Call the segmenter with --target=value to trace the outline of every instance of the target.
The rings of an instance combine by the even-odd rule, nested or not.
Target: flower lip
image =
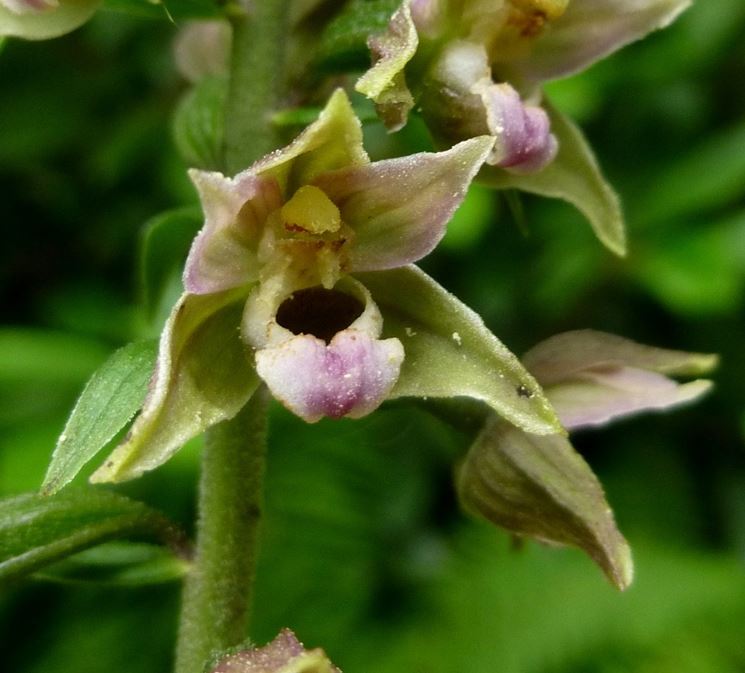
[[[336,334],[350,326],[364,312],[364,305],[357,298],[335,289],[326,289],[320,286],[316,286],[295,292],[282,302],[277,311],[276,322],[296,335],[310,334],[323,340],[328,344]]]

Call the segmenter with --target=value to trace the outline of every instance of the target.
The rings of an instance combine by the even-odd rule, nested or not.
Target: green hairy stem
[[[176,673],[201,673],[212,652],[223,650],[240,643],[246,638],[258,550],[258,537],[262,506],[263,482],[265,467],[267,393],[263,385],[237,416],[210,429],[206,435],[199,492],[196,553],[193,567],[185,582],[176,658]]]
[[[228,99],[226,106],[225,166],[229,174],[234,174],[245,168],[255,160],[279,146],[280,142],[272,117],[284,92],[283,77],[285,58],[284,49],[288,8],[288,0],[263,0],[252,4],[251,16],[243,16],[233,19],[233,41]]]

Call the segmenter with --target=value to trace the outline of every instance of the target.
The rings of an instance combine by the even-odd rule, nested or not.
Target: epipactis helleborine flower
[[[273,641],[262,647],[239,650],[219,659],[218,663],[211,669],[209,673],[340,673],[339,669],[333,665],[321,649],[306,650],[293,632],[288,629],[283,629]]]
[[[344,92],[336,91],[318,119],[287,147],[271,153],[231,179],[217,172],[190,171],[205,213],[205,224],[191,247],[184,273],[185,291],[164,327],[152,388],[130,434],[94,476],[94,481],[125,480],[162,463],[187,440],[213,424],[237,414],[262,379],[279,402],[310,423],[325,417],[359,417],[374,411],[387,397],[467,395],[483,400],[497,412],[531,433],[561,432],[558,422],[539,386],[516,358],[489,332],[477,316],[411,264],[431,251],[444,234],[445,226],[492,147],[492,137],[469,138],[446,152],[421,154],[371,163],[363,148],[361,127]]]
[[[357,89],[375,101],[379,114],[392,131],[402,127],[415,104],[435,136],[445,145],[485,133],[495,136],[496,143],[487,161],[494,169],[483,172],[482,178],[496,188],[514,188],[570,201],[587,216],[601,241],[616,253],[623,254],[625,247],[622,215],[616,195],[606,183],[581,132],[542,99],[541,83],[577,73],[610,53],[656,29],[666,26],[690,4],[690,0],[405,0],[391,19],[387,33],[369,38],[374,65],[357,83]]]
[[[458,487],[461,499],[466,508],[517,535],[532,537],[542,541],[575,546],[587,552],[618,588],[624,589],[632,582],[633,566],[629,546],[619,531],[598,479],[565,437],[530,435],[493,417],[473,444],[459,472]],[[717,363],[717,356],[661,349],[643,345],[614,335],[588,330],[581,330],[556,335],[537,345],[522,360],[541,384],[565,427],[572,429],[603,424],[611,420],[648,410],[666,409],[696,399],[710,389],[711,381],[697,380],[679,385],[667,375],[692,376],[710,371]]]
[[[36,40],[51,38],[65,34],[77,28],[90,19],[100,4],[100,0],[0,0],[0,37],[7,36]]]

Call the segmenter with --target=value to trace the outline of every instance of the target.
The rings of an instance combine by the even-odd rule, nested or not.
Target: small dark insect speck
[[[533,392],[529,389],[523,385],[519,385],[516,389],[518,396],[525,398],[530,398],[533,396]]]

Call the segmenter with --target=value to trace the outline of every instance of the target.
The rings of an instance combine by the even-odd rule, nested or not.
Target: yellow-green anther
[[[341,216],[338,208],[321,189],[312,185],[306,185],[299,188],[292,197],[281,209],[282,219],[286,227],[291,229],[298,228],[313,234],[336,233],[341,226]]]

